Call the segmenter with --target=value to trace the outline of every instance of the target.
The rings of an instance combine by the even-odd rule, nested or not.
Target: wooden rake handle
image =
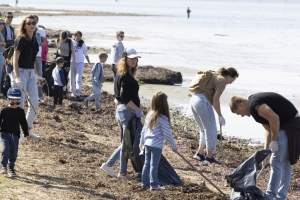
[[[206,180],[218,190],[222,195],[226,196],[228,196],[224,193],[213,183],[197,169],[182,155],[178,152],[175,152],[187,163],[197,172]]]

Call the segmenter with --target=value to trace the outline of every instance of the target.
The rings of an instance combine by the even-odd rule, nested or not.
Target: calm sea
[[[87,0],[83,1],[75,0],[19,0],[19,6],[53,9],[62,9],[103,11],[146,14],[155,16],[88,17],[77,16],[67,17],[41,17],[40,23],[49,28],[58,29],[67,29],[72,31],[81,30],[83,34],[92,33],[95,37],[85,38],[87,45],[109,48],[113,40],[114,33],[118,30],[124,30],[126,36],[131,36],[124,40],[125,47],[134,47],[142,56],[139,62],[142,65],[146,64],[169,67],[182,72],[184,80],[182,87],[183,92],[197,70],[216,69],[223,66],[227,67],[231,66],[239,69],[240,77],[224,91],[232,95],[237,94],[249,95],[255,92],[264,91],[272,91],[280,93],[293,100],[299,102],[300,66],[300,0],[274,0],[240,1],[236,0],[228,1],[205,1],[155,0],[144,1],[138,0],[119,0],[119,2],[103,0]],[[231,114],[228,108],[227,100],[222,106],[227,118],[226,132],[243,137],[262,138],[262,129],[251,119],[245,120]],[[186,101],[176,102],[181,106],[188,109],[188,96]],[[8,3],[14,6],[14,0],[2,0],[1,3]],[[191,10],[191,17],[187,19],[186,10],[189,6]],[[19,23],[21,18],[14,18],[14,23]],[[130,39],[132,37],[139,39]]]

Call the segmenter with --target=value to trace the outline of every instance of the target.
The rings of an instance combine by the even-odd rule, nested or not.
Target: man
[[[41,78],[43,75],[42,59],[41,57],[42,51],[42,47],[46,45],[46,36],[45,32],[43,28],[37,26],[36,37],[37,40],[39,45],[39,51],[36,56],[35,62],[36,64],[36,69],[38,73],[38,74]],[[41,85],[39,88],[38,86],[38,91],[39,101],[40,103],[44,103],[43,91]],[[39,19],[37,15],[33,15],[37,23],[38,23]]]
[[[291,179],[291,165],[295,164],[299,158],[300,152],[300,116],[294,105],[284,97],[276,93],[270,92],[263,92],[254,94],[248,97],[237,96],[231,97],[230,106],[232,112],[243,117],[246,116],[252,116],[256,122],[261,123],[265,130],[265,149],[269,148],[272,152],[271,159],[270,158],[271,170],[270,177],[266,193],[266,199],[286,199]]]
[[[187,12],[187,16],[189,19],[190,15],[191,10],[190,10],[188,6]]]
[[[5,40],[6,45],[6,49],[7,48],[13,45],[14,43],[15,36],[14,31],[14,30],[11,25],[13,17],[13,16],[12,12],[8,12],[4,14],[5,27],[1,30],[3,31],[1,31]]]

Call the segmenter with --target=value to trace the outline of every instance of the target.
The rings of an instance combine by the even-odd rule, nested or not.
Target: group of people
[[[6,49],[8,44],[14,44],[14,60],[13,71],[10,75],[13,87],[8,92],[8,98],[9,106],[3,109],[0,114],[1,135],[2,147],[2,174],[7,172],[7,164],[10,175],[14,176],[14,164],[17,154],[17,140],[12,139],[20,136],[20,124],[26,139],[30,139],[30,132],[38,107],[38,90],[37,81],[42,79],[38,69],[39,56],[39,47],[46,43],[44,35],[41,30],[39,37],[37,26],[38,18],[34,15],[30,15],[23,20],[15,41],[13,34],[13,30],[0,20],[0,29],[4,30],[4,41],[0,38],[0,51]],[[230,102],[230,108],[233,113],[243,116],[252,116],[257,122],[262,124],[265,130],[265,149],[270,149],[272,153],[270,161],[271,173],[266,195],[266,199],[286,199],[291,178],[291,165],[295,164],[299,158],[300,149],[300,118],[299,113],[291,102],[279,94],[271,92],[261,92],[248,97],[234,96]],[[211,164],[222,164],[213,155],[216,150],[217,136],[217,129],[214,110],[217,114],[220,125],[225,125],[225,119],[221,112],[220,98],[228,84],[232,83],[240,76],[235,68],[226,68],[222,67],[216,72],[211,72],[204,85],[201,81],[204,75],[199,76],[199,86],[203,87],[191,97],[190,103],[194,118],[199,126],[200,132],[199,148],[194,158],[204,163]],[[151,108],[146,117],[139,139],[140,149],[145,155],[145,160],[142,172],[142,186],[154,191],[160,191],[164,189],[160,186],[157,178],[158,166],[165,140],[170,143],[173,151],[177,152],[178,148],[171,134],[171,121],[166,93],[158,92],[152,96]],[[139,84],[135,77],[138,66],[138,59],[142,57],[132,48],[124,48],[122,41],[125,37],[123,31],[117,31],[116,36],[117,41],[113,44],[111,53],[113,57],[112,70],[114,74],[114,93],[116,108],[116,117],[122,128],[123,136],[128,126],[129,121],[133,118],[141,119],[144,115],[139,95]],[[86,46],[82,39],[82,32],[76,31],[74,40],[68,39],[68,32],[62,32],[57,42],[57,50],[56,67],[52,73],[53,88],[55,92],[54,104],[62,104],[62,92],[67,89],[68,77],[70,75],[70,90],[74,98],[80,96],[82,84],[81,82],[85,58],[90,63]],[[96,109],[100,107],[100,96],[103,83],[103,66],[109,56],[105,53],[99,53],[99,62],[94,65],[91,71],[93,89],[93,93],[83,101],[83,105],[87,107],[89,101],[95,100]],[[121,143],[106,162],[99,168],[111,176],[116,176],[113,166],[118,159],[120,159],[120,168],[117,177],[124,179],[131,178],[127,171],[128,160],[123,156]],[[28,96],[30,103],[26,117],[23,109],[24,103],[24,93]],[[8,21],[12,19],[12,14],[8,13],[5,17]],[[0,57],[0,62],[4,59]]]

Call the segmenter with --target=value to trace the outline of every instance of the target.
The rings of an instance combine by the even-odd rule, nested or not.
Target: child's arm
[[[21,116],[20,123],[22,130],[24,134],[24,138],[25,137],[29,136],[28,128],[28,124],[26,119],[24,110],[22,108],[21,111]]]
[[[173,138],[171,131],[169,122],[167,118],[168,117],[159,117],[158,119],[160,122],[162,127],[162,131],[166,140],[170,143],[173,150],[178,148]]]
[[[104,76],[103,69],[104,68],[100,67],[100,71],[99,80],[100,85],[102,86],[104,82]]]

